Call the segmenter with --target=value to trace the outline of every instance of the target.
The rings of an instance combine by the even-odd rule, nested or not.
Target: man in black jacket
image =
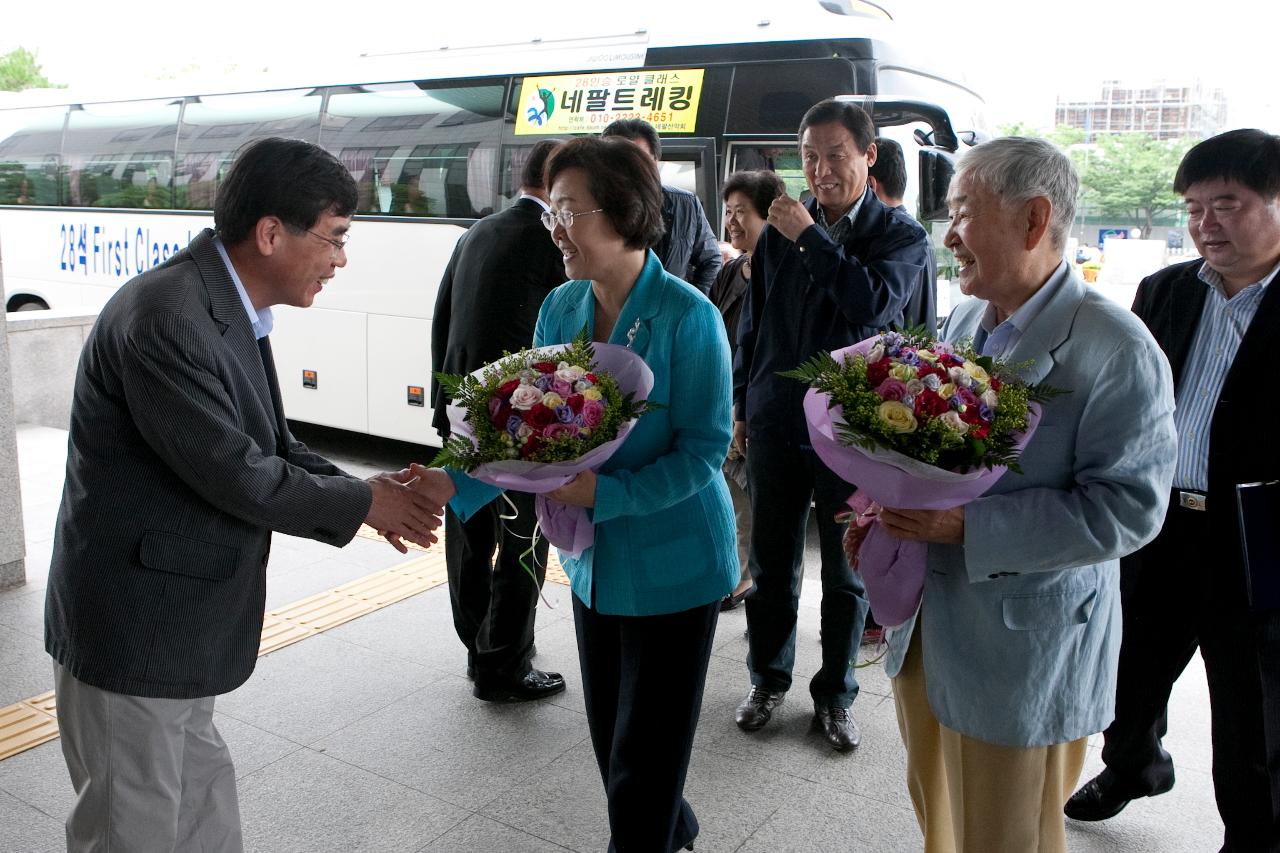
[[[520,197],[512,207],[479,220],[458,242],[439,287],[432,328],[432,373],[465,374],[531,345],[538,312],[547,293],[566,280],[563,259],[541,218],[549,209],[543,180],[545,165],[560,143],[547,139],[533,145],[521,173]],[[538,590],[544,579],[548,547],[544,538],[534,544],[536,521],[533,495],[509,491],[463,523],[451,509],[446,511],[446,559],[455,627],[468,652],[468,674],[475,679],[474,696],[489,701],[525,701],[559,693],[566,686],[560,674],[530,668]],[[438,382],[433,380],[434,427],[445,437],[449,431],[445,396]]]
[[[909,216],[880,202],[867,186],[868,168],[875,162],[874,127],[869,116],[857,106],[829,99],[812,107],[802,119],[799,136],[804,171],[814,198],[806,205],[784,195],[775,200],[753,256],[753,275],[742,317],[734,373],[735,443],[746,458],[753,517],[751,567],[757,590],[746,599],[752,689],[735,713],[738,726],[750,732],[765,725],[791,685],[807,519],[811,502],[816,505],[821,549],[823,598],[821,610],[822,667],[810,683],[817,725],[837,751],[852,750],[861,736],[848,711],[858,691],[853,668],[868,606],[860,579],[850,569],[841,545],[845,526],[834,521],[853,489],[824,467],[810,445],[801,403],[807,386],[777,374],[795,368],[818,353],[852,345],[899,320],[924,271],[927,249],[924,231]]]
[[[1250,608],[1235,494],[1236,484],[1280,480],[1280,451],[1272,435],[1280,410],[1266,380],[1280,326],[1280,137],[1257,130],[1234,130],[1202,142],[1186,153],[1173,184],[1185,200],[1189,231],[1203,259],[1168,267],[1141,282],[1133,305],[1170,360],[1175,384],[1178,457],[1168,517],[1157,539],[1121,562],[1123,634],[1118,673],[1115,720],[1104,732],[1103,771],[1071,797],[1064,810],[1070,818],[1093,821],[1111,818],[1135,798],[1165,793],[1174,783],[1173,759],[1163,746],[1171,688],[1199,646],[1210,689],[1214,790],[1225,829],[1223,851],[1280,851],[1280,611]]]
[[[660,243],[653,248],[667,271],[693,285],[705,294],[709,293],[723,263],[718,241],[710,226],[701,203],[696,195],[680,188],[662,185],[665,233]],[[622,137],[642,146],[657,164],[661,162],[661,141],[654,127],[642,119],[618,119],[606,126],[601,135]]]
[[[441,510],[389,474],[363,481],[350,476],[291,437],[268,341],[274,304],[307,307],[346,262],[346,236],[357,201],[357,185],[337,158],[310,143],[269,137],[240,152],[217,193],[213,231],[204,231],[172,259],[126,283],[104,307],[80,355],[72,406],[65,485],[55,533],[45,611],[45,647],[53,658],[62,749],[77,796],[67,823],[67,850],[191,850],[238,853],[242,848],[234,765],[213,720],[215,696],[240,686],[253,671],[260,646],[272,530],[344,546],[365,520],[404,550],[396,534],[428,546]]]

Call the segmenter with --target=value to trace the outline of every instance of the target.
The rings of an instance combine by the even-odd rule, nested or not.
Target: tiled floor
[[[547,584],[555,608],[539,610],[536,665],[565,673],[569,686],[565,694],[532,705],[488,705],[471,698],[463,650],[452,630],[447,587],[434,589],[262,658],[248,684],[218,700],[217,722],[236,759],[247,849],[263,853],[372,851],[440,853],[539,853],[604,850],[608,837],[604,800],[583,714],[568,590]],[[747,687],[742,610],[722,615],[686,792],[703,824],[697,850],[759,853],[921,850],[921,842],[902,779],[904,760],[887,679],[877,665],[859,671],[863,690],[854,708],[864,741],[850,756],[834,754],[810,729],[805,676],[817,667],[817,554],[812,549],[800,621],[796,685],[774,724],[751,736],[736,730],[731,713]],[[1222,836],[1209,777],[1208,700],[1198,659],[1175,688],[1168,745],[1178,763],[1178,786],[1167,795],[1135,803],[1111,822],[1068,826],[1072,851],[1204,851],[1218,848]],[[46,428],[21,427],[19,443],[28,555],[28,584],[0,594],[0,706],[41,693],[52,685],[42,641],[42,610],[54,514],[60,493],[66,433]],[[0,852],[41,853],[63,849],[63,823],[72,795],[57,741],[0,762]],[[269,564],[269,608],[396,564],[404,558],[384,545],[359,539],[343,550],[279,535]],[[321,448],[357,474],[404,463],[385,452],[342,441]],[[1099,769],[1096,737],[1085,773]]]

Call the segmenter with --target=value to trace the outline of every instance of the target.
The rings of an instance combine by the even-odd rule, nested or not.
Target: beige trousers
[[[1087,738],[1045,747],[1009,747],[986,743],[940,725],[928,703],[920,640],[921,626],[917,624],[901,673],[892,680],[900,732],[907,749],[907,782],[916,815],[925,839],[925,853],[1067,853],[1063,807],[1077,785],[1086,754]]]

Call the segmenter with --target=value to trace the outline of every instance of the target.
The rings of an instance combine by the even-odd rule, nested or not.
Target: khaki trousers
[[[892,680],[900,732],[907,749],[907,781],[915,812],[925,839],[925,853],[1066,853],[1063,807],[1077,785],[1086,754],[1087,738],[1045,747],[1007,747],[983,742],[940,725],[928,702],[920,639],[921,625],[917,624],[901,673]]]

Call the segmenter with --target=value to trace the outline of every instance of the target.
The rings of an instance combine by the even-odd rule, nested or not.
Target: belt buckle
[[[1206,511],[1206,496],[1195,492],[1179,491],[1179,505],[1184,508],[1196,511]]]

